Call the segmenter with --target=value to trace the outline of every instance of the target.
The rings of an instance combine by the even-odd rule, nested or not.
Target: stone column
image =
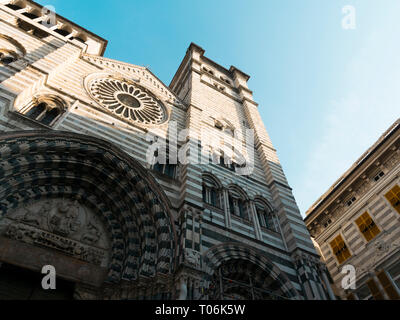
[[[336,300],[336,298],[333,292],[328,278],[324,270],[320,270],[320,271],[322,278],[322,279],[325,284],[326,288],[327,289],[330,300]]]
[[[254,229],[257,241],[258,240],[263,240],[262,235],[262,233],[258,218],[256,208],[254,201],[250,200],[249,203],[250,212],[252,216]]]
[[[231,220],[230,213],[229,200],[229,196],[228,191],[227,189],[223,189],[224,208],[225,216],[225,226],[229,229],[231,229]]]
[[[178,300],[186,300],[187,298],[188,291],[187,282],[187,278],[183,276],[182,276],[180,280],[180,282],[179,291],[180,291]]]

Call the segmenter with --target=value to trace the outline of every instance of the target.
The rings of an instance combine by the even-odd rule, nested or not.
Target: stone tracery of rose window
[[[167,120],[168,116],[165,106],[148,91],[130,82],[113,78],[103,78],[99,79],[95,79],[89,83],[88,89],[92,97],[102,106],[111,112],[127,120],[137,123],[147,125],[158,125],[163,123]]]

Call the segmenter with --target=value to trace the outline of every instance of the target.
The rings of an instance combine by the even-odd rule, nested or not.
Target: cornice
[[[306,213],[307,215],[305,219],[306,223],[313,220],[315,215],[319,215],[323,211],[328,208],[332,202],[328,202],[329,199],[333,199],[334,194],[336,199],[342,194],[345,189],[350,189],[357,179],[362,176],[365,171],[376,161],[382,162],[379,158],[393,146],[398,142],[398,137],[400,133],[400,119],[398,119],[381,137],[373,146],[369,148],[357,162],[331,187]],[[394,140],[384,147],[383,147],[390,139]],[[363,170],[358,174],[356,174],[359,169]]]

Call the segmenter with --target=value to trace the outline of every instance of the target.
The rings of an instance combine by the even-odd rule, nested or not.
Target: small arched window
[[[269,206],[262,201],[256,201],[255,204],[257,216],[257,217],[261,227],[267,229],[277,232],[277,227],[273,211]]]
[[[15,52],[8,50],[0,49],[0,63],[3,65],[7,65],[12,63],[18,60],[18,56]]]
[[[4,34],[0,34],[0,64],[3,65],[8,65],[20,59],[21,58],[23,58],[26,53],[25,48],[17,41],[13,38],[9,36]]]
[[[248,202],[246,198],[246,195],[240,190],[236,188],[230,188],[229,191],[229,206],[231,215],[239,217],[243,219],[249,220],[250,217],[249,212]]]
[[[55,123],[63,113],[66,109],[66,105],[64,101],[57,97],[40,97],[34,102],[33,102],[23,109],[21,113],[27,117],[40,123],[47,126],[51,126],[55,124]]]
[[[223,208],[222,201],[223,200],[222,193],[221,189],[217,182],[212,177],[208,176],[203,176],[202,194],[204,202],[214,207],[221,208]]]

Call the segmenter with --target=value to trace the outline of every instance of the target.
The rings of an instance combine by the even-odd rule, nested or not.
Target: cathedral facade
[[[32,1],[7,1],[0,7],[0,298],[44,299],[53,297],[88,299],[334,299],[324,267],[311,241],[273,146],[267,133],[248,85],[249,76],[235,67],[225,68],[207,58],[202,47],[191,44],[169,86],[164,84],[147,68],[104,58],[107,41]],[[44,266],[53,266],[57,276],[57,290],[41,291],[39,275]]]

